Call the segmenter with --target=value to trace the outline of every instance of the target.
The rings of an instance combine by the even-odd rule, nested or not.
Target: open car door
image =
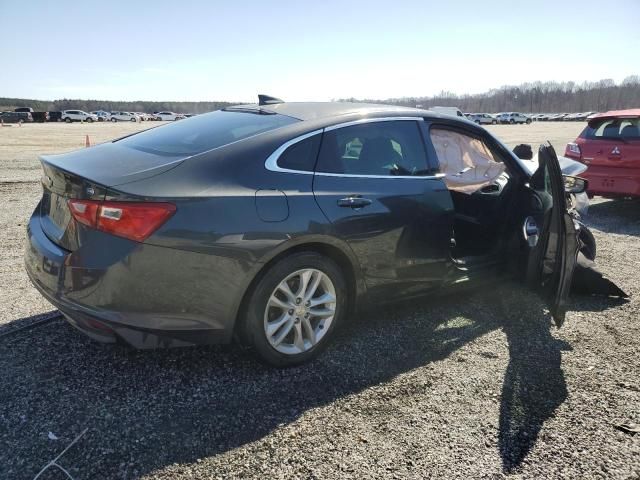
[[[564,323],[567,301],[576,264],[579,247],[577,236],[577,227],[567,208],[564,180],[557,156],[552,146],[548,143],[540,146],[538,158],[540,168],[531,176],[530,187],[534,197],[523,227],[527,250],[526,279],[528,285],[540,291],[547,303],[555,323],[559,327]]]

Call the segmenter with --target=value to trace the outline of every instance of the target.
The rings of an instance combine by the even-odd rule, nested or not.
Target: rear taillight
[[[576,159],[580,159],[581,157],[581,151],[580,146],[576,143],[571,142],[573,143],[568,143],[566,147],[565,154],[567,156]]]
[[[68,203],[72,215],[77,222],[92,228],[115,235],[137,241],[143,241],[147,238],[172,216],[176,210],[175,205],[169,203],[149,202],[124,202],[81,200],[71,199]]]

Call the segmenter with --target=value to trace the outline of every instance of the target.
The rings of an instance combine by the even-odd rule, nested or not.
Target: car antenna
[[[267,95],[262,94],[258,94],[258,105],[262,106],[265,105],[270,105],[275,104],[284,103],[284,101],[278,98]]]

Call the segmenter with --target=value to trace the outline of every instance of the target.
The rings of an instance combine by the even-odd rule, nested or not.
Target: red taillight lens
[[[565,154],[568,157],[580,159],[581,157],[581,151],[580,146],[576,143],[568,143],[566,147]]]
[[[143,241],[147,238],[172,216],[176,210],[175,205],[168,203],[146,202],[115,202],[84,200],[74,200],[68,202],[71,213],[76,221],[92,228],[136,241]]]

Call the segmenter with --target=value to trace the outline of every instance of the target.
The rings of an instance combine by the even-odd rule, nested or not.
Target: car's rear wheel
[[[138,120],[134,117],[133,116],[130,120],[130,121],[135,122]]]
[[[347,286],[342,271],[331,259],[313,252],[303,252],[289,256],[272,266],[260,280],[248,297],[244,310],[243,337],[260,359],[270,364],[282,367],[300,364],[315,357],[326,347],[345,313],[347,304]]]
[[[117,122],[117,119],[112,117],[110,120],[110,121],[115,122]]]
[[[515,122],[515,120],[514,119],[510,119],[509,122],[510,124],[514,124]]]
[[[90,117],[88,117],[86,121],[89,123],[93,123],[94,120]]]
[[[71,123],[72,122],[71,118],[67,117],[63,120],[67,123]]]

